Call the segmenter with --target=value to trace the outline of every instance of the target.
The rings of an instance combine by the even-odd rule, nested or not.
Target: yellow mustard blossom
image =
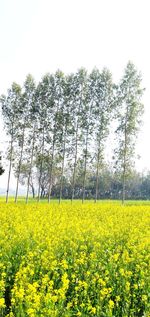
[[[149,272],[150,254],[150,234],[149,230],[150,216],[150,204],[142,204],[121,206],[119,202],[108,201],[95,204],[91,201],[86,201],[84,205],[77,201],[72,204],[68,201],[63,202],[59,205],[53,200],[50,205],[43,201],[37,204],[32,201],[27,205],[22,202],[15,204],[11,202],[7,205],[0,199],[0,317],[6,316],[5,297],[7,286],[10,290],[11,299],[10,312],[7,317],[23,316],[34,317],[39,316],[43,317],[72,316],[114,316],[119,317],[122,311],[125,317],[130,314],[138,316],[141,308],[143,316],[148,317],[150,312],[149,295],[150,276]],[[132,306],[132,312],[128,311]]]
[[[4,298],[0,298],[0,308],[5,308],[5,302]]]

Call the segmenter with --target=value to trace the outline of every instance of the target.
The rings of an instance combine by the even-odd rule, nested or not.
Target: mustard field
[[[63,202],[60,206],[56,202],[52,204],[31,202],[27,205],[20,203],[16,204],[11,202],[6,205],[1,199],[0,204],[0,316],[19,317],[33,317],[37,316],[46,317],[94,316],[101,317],[129,317],[133,316],[150,317],[150,205],[134,205],[122,206],[118,203],[101,203],[85,202],[82,206],[81,202]]]

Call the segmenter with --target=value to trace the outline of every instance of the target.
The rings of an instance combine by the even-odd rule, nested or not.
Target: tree
[[[95,69],[91,72],[89,80],[89,87],[92,103],[93,101],[94,113],[92,123],[94,126],[94,140],[96,167],[95,176],[96,174],[95,185],[95,202],[97,201],[98,195],[99,174],[102,167],[104,156],[105,143],[109,132],[109,125],[112,117],[111,113],[113,109],[113,90],[112,75],[108,69],[104,68],[101,74],[98,69]]]
[[[17,127],[17,141],[15,145],[15,151],[16,157],[14,161],[13,168],[14,166],[15,175],[17,179],[16,188],[15,198],[15,202],[17,202],[18,198],[18,192],[20,180],[20,173],[21,175],[24,153],[24,148],[26,144],[25,140],[28,139],[29,119],[29,112],[30,104],[31,103],[27,102],[26,90],[21,94],[20,99],[19,114],[20,114]],[[29,77],[30,76],[26,77],[29,78]],[[27,134],[26,132],[27,130]]]
[[[31,181],[31,177],[32,173],[33,163],[35,148],[36,139],[37,121],[37,116],[38,110],[37,105],[35,99],[35,95],[36,89],[35,82],[32,76],[29,74],[26,79],[24,86],[25,91],[24,93],[24,97],[26,101],[26,106],[28,110],[28,129],[27,134],[29,149],[29,167],[27,181],[27,188],[26,199],[26,203],[28,202],[29,190],[30,185]]]
[[[10,137],[10,145],[8,151],[9,166],[8,177],[7,185],[6,198],[6,202],[8,202],[9,190],[12,167],[14,151],[14,144],[17,138],[17,133],[20,115],[20,104],[21,92],[21,88],[18,84],[14,83],[13,83],[11,87],[8,91],[8,92],[7,96],[3,95],[2,95],[0,100],[2,107],[2,113],[6,130],[7,133]]]
[[[112,82],[112,77],[110,72],[105,67],[101,73],[98,69],[94,69],[89,75],[84,68],[79,69],[75,74],[71,74],[66,76],[59,70],[54,74],[47,74],[42,78],[37,87],[32,76],[28,75],[22,88],[18,85],[13,83],[6,96],[1,96],[2,111],[6,130],[10,138],[10,142],[7,157],[9,160],[9,168],[6,201],[8,200],[10,177],[13,169],[17,178],[15,200],[17,202],[19,182],[27,185],[26,203],[28,202],[29,190],[32,190],[34,196],[37,191],[38,198],[47,196],[50,203],[51,196],[59,197],[59,203],[62,198],[68,195],[73,201],[74,197],[81,198],[83,203],[86,197],[95,197],[95,203],[99,197],[119,197],[117,192],[118,190],[121,198],[121,183],[122,185],[122,200],[124,201],[126,192],[129,198],[134,192],[128,187],[139,182],[131,182],[128,177],[133,160],[136,136],[140,125],[140,119],[143,109],[141,102],[143,91],[141,87],[141,77],[138,73],[133,64],[129,62],[124,75],[119,85],[115,86]],[[106,139],[109,134],[109,126],[114,108],[116,116],[117,126],[116,131],[117,147],[115,151],[115,155],[116,169],[115,173],[111,171],[104,173],[103,165],[105,164],[104,156]],[[107,186],[102,185],[103,180],[107,182]],[[133,195],[137,196],[138,188]],[[104,177],[106,173],[110,177]]]
[[[82,119],[83,97],[83,92],[85,80],[85,71],[84,69],[80,69],[77,73],[73,74],[70,75],[68,79],[69,83],[68,96],[68,98],[70,102],[70,118],[71,122],[70,129],[71,133],[70,134],[70,141],[69,162],[69,168],[71,171],[71,186],[72,188],[71,201],[73,201],[75,194],[76,179],[77,173],[77,165],[80,153],[82,149],[81,145],[82,133],[82,128],[81,130],[82,123]]]
[[[57,148],[59,143],[60,135],[59,116],[60,110],[62,103],[62,88],[63,74],[62,72],[58,70],[55,74],[56,75],[50,75],[49,78],[48,99],[48,107],[47,111],[48,115],[48,131],[47,140],[48,138],[50,144],[49,149],[49,176],[48,197],[48,201],[50,204],[52,185],[54,168],[56,163],[58,159],[58,155]]]
[[[47,112],[48,102],[47,98],[48,86],[47,88],[48,80],[48,75],[45,75],[42,80],[37,87],[36,92],[36,101],[38,104],[38,141],[36,157],[36,166],[38,170],[39,175],[38,182],[38,202],[40,199],[40,193],[43,193],[42,186],[43,188],[42,183],[43,176],[42,175],[44,170],[43,169],[44,160],[46,151],[46,139],[47,121]]]
[[[89,89],[89,82],[87,74],[87,73],[83,68],[82,73],[83,78],[82,81],[81,95],[82,115],[82,119],[81,117],[82,122],[81,124],[83,140],[83,150],[82,154],[83,160],[83,175],[82,194],[82,203],[84,202],[85,196],[86,181],[88,160],[90,157],[89,145],[91,140],[91,138],[93,131],[93,106],[94,106]]]
[[[82,170],[82,185],[82,192],[84,192],[85,187],[86,171],[87,159],[88,153],[85,160],[85,149],[89,142],[88,137],[85,142],[86,135],[85,137],[87,127],[86,126],[87,121],[87,117],[89,117],[89,106],[87,98],[88,96],[87,91],[88,93],[88,85],[87,81],[88,77],[87,72],[84,68],[80,68],[75,74],[71,74],[68,78],[69,84],[68,94],[68,98],[70,101],[70,126],[69,131],[70,145],[68,165],[72,174],[71,178],[72,194],[71,201],[73,201],[75,195],[75,191],[77,174],[77,170],[79,158],[82,153],[82,160],[85,164]]]
[[[141,121],[141,116],[143,112],[143,106],[141,102],[141,98],[144,90],[141,86],[141,75],[136,69],[133,63],[128,62],[127,66],[125,70],[124,75],[118,87],[117,94],[117,115],[118,125],[116,131],[118,143],[118,147],[115,151],[116,167],[121,171],[122,187],[122,201],[124,204],[126,185],[126,181],[130,172],[131,165],[132,167],[135,150],[135,142]]]
[[[62,97],[62,101],[60,110],[59,115],[59,127],[60,133],[59,144],[60,142],[59,150],[61,161],[61,170],[60,181],[59,200],[59,204],[61,201],[63,192],[64,174],[65,165],[66,157],[68,153],[69,149],[69,144],[70,130],[71,122],[70,103],[70,77],[64,77],[64,75],[63,75],[61,83],[61,87],[62,93],[61,91]]]

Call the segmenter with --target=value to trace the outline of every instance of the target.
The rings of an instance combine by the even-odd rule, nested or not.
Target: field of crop
[[[82,206],[80,202],[69,203],[64,201],[60,206],[56,203],[30,203],[26,205],[20,202],[16,206],[12,201],[6,205],[1,199],[0,204],[0,316],[19,317],[64,317],[79,316],[84,317],[88,316],[103,317],[127,317],[150,316],[150,205],[134,205],[122,206],[117,203],[101,203],[85,202]]]

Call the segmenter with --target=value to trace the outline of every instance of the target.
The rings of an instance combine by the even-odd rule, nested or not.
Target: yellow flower
[[[143,302],[147,302],[148,298],[147,295],[143,294],[142,296],[142,300]]]
[[[5,308],[5,302],[4,298],[0,298],[0,308]]]
[[[29,317],[35,317],[35,310],[31,308],[30,307],[27,311]]]
[[[68,265],[66,260],[64,260],[66,259],[62,260],[61,265],[64,269],[68,269]]]
[[[121,299],[119,295],[117,296],[116,297],[116,302],[119,302]]]
[[[57,302],[58,298],[58,296],[54,295],[52,296],[51,297],[51,298],[54,303]]]
[[[130,282],[127,281],[125,287],[126,291],[129,291],[130,289]]]
[[[113,257],[116,262],[117,262],[118,258],[119,258],[119,254],[117,253],[115,253]]]
[[[95,316],[96,312],[96,308],[94,307],[92,307],[90,311],[92,315],[93,313]]]
[[[138,311],[141,305],[139,297],[142,292],[141,301],[147,310],[148,302],[149,254],[150,241],[148,224],[150,219],[150,206],[122,206],[117,202],[99,202],[95,204],[87,201],[84,205],[78,201],[71,204],[64,201],[59,205],[52,201],[50,205],[44,202],[38,204],[32,203],[26,205],[22,203],[16,204],[10,203],[6,205],[0,199],[0,250],[0,316],[4,314],[5,302],[3,296],[7,282],[9,287],[13,279],[14,281],[11,293],[11,305],[10,310],[15,311],[14,316],[10,312],[6,317],[24,316],[35,317],[39,314],[43,317],[69,316],[74,315],[79,317],[83,315],[96,317],[103,309],[103,314],[109,317],[113,315],[120,316],[120,301],[125,316],[128,308],[131,304]],[[129,283],[133,280],[133,286]],[[114,251],[114,241],[116,246]],[[7,266],[5,266],[7,258]]]
[[[114,301],[113,300],[109,300],[109,308],[112,310],[114,307]]]
[[[125,276],[125,272],[123,268],[119,268],[121,269],[119,271],[122,276]]]
[[[67,309],[69,309],[73,306],[72,302],[68,302],[67,305]]]
[[[101,286],[106,286],[106,282],[101,278],[100,277],[98,281]]]

